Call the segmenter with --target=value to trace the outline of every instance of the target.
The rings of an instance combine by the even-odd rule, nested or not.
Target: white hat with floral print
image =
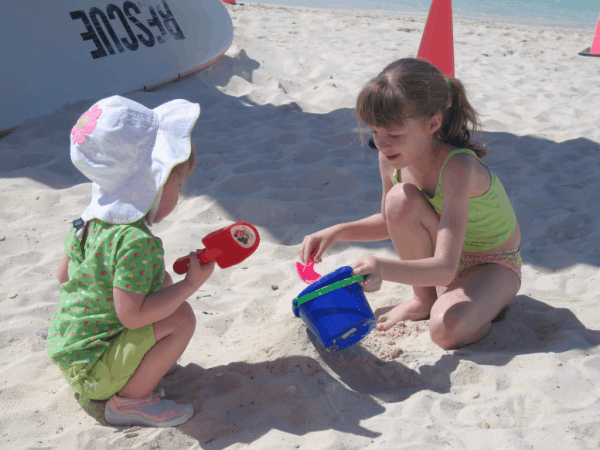
[[[174,167],[190,158],[191,148],[190,135],[200,113],[200,106],[182,99],[172,100],[152,110],[136,102],[120,96],[113,96],[99,101],[88,111],[82,115],[71,131],[71,144],[70,151],[72,162],[92,183],[92,201],[82,214],[82,219],[87,222],[93,218],[115,224],[125,224],[135,222],[150,212],[149,218],[151,223],[158,207],[162,189]]]

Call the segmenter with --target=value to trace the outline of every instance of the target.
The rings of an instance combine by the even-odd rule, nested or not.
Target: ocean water
[[[496,22],[526,24],[541,26],[552,26],[572,28],[595,28],[598,22],[600,13],[600,0],[452,0],[452,8],[454,17],[459,19],[482,20],[488,20]],[[428,14],[431,0],[237,0],[238,3],[256,3],[323,8],[346,9],[377,10],[424,14]]]

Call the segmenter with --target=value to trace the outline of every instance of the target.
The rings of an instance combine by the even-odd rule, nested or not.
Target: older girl
[[[378,318],[377,330],[387,330],[400,321],[429,319],[431,340],[444,349],[458,348],[481,339],[490,330],[491,322],[519,291],[521,280],[520,231],[514,210],[501,182],[481,160],[487,153],[479,144],[472,142],[468,124],[477,125],[477,114],[467,99],[465,89],[458,79],[448,79],[432,64],[418,59],[406,58],[390,64],[362,90],[357,101],[357,116],[373,131],[371,145],[378,153],[383,188],[381,212],[361,220],[334,226],[305,237],[299,251],[302,261],[307,262],[314,248],[319,246],[313,260],[320,263],[323,253],[337,241],[376,241],[390,238],[401,260],[396,260],[367,256],[353,263],[354,274],[367,275],[362,287],[366,292],[379,290],[384,280],[413,286],[413,297]],[[448,288],[437,298],[436,286]]]

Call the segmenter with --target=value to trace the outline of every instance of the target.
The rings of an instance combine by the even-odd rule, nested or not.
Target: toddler
[[[185,100],[174,100],[152,109],[117,95],[100,101],[81,117],[70,133],[71,158],[75,166],[92,181],[92,201],[84,211],[65,240],[65,254],[58,270],[60,303],[48,331],[47,352],[78,395],[81,404],[86,405],[91,400],[106,400],[105,417],[107,423],[121,426],[140,425],[166,427],[182,424],[194,416],[193,406],[162,399],[164,390],[154,391],[160,380],[176,362],[187,346],[195,330],[195,314],[186,300],[213,274],[214,263],[202,267],[192,251],[189,269],[184,279],[175,284],[165,270],[161,240],[153,235],[148,227],[166,218],[176,206],[181,188],[194,167],[195,157],[191,145],[190,135],[200,113],[200,107]]]

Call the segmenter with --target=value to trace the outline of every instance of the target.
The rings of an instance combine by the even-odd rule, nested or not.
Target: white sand
[[[198,411],[191,421],[175,429],[137,428],[130,430],[102,426],[79,407],[57,368],[48,360],[42,335],[57,304],[58,283],[55,274],[70,225],[90,200],[90,184],[70,163],[68,144],[69,129],[96,98],[28,122],[0,140],[0,438],[0,449],[232,449],[243,448],[266,449],[577,449],[600,448],[600,309],[598,305],[600,286],[600,204],[596,190],[600,180],[600,59],[577,56],[591,44],[594,30],[526,27],[479,22],[454,21],[456,75],[465,83],[485,125],[481,136],[492,149],[486,161],[505,184],[523,229],[524,285],[504,316],[482,341],[456,351],[443,351],[430,341],[426,322],[408,323],[385,334],[374,332],[360,344],[338,354],[325,353],[309,339],[304,323],[292,315],[291,301],[304,288],[295,271],[299,243],[305,235],[336,223],[355,220],[374,213],[380,208],[381,185],[375,153],[360,144],[352,106],[362,85],[392,60],[416,55],[426,18],[393,14],[260,6],[228,6],[235,25],[234,44],[222,59],[206,70],[152,92],[130,94],[130,98],[152,107],[178,97],[201,103],[202,114],[192,137],[200,158],[189,197],[155,231],[164,241],[168,265],[198,246],[203,235],[238,220],[253,222],[263,238],[257,253],[239,266],[220,270],[189,301],[197,313],[198,329],[175,374],[161,381],[168,398],[191,400]],[[395,258],[390,242],[337,244],[316,269],[322,275],[368,254]],[[411,288],[384,282],[382,290],[367,296],[375,310],[407,300]]]

